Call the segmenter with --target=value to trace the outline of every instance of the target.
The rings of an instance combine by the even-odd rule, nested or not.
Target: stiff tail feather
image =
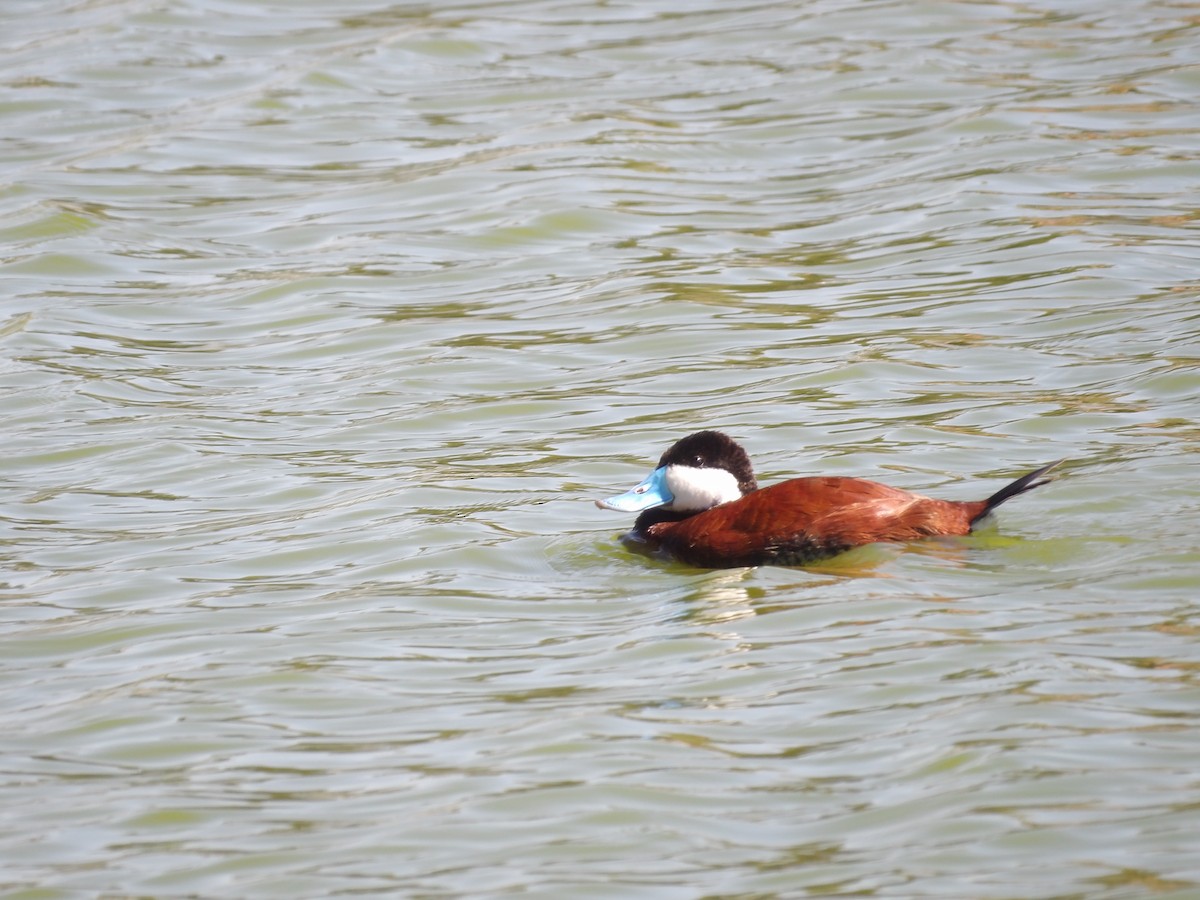
[[[994,494],[985,501],[982,511],[971,519],[972,526],[1002,503],[1013,497],[1050,482],[1054,478],[1042,477],[1064,461],[1057,460],[1030,473],[1012,482]]]

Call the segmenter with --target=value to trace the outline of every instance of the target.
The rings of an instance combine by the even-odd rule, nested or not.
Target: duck
[[[935,499],[873,481],[850,477],[798,477],[760,489],[748,454],[740,444],[723,432],[705,429],[678,440],[664,452],[652,473],[628,492],[594,502],[602,509],[639,513],[629,537],[691,566],[710,569],[768,565],[803,566],[829,558],[852,548],[878,542],[907,542],[934,536],[967,535],[985,517],[1005,501],[1052,481],[1046,475],[1063,461],[1058,460],[1018,478],[984,500],[958,501]]]

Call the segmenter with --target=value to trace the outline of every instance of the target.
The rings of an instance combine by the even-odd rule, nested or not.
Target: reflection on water
[[[0,513],[0,719],[6,734],[0,885],[13,896],[318,894],[718,896],[1181,897],[1200,891],[1194,851],[1197,544],[1195,238],[1196,21],[1182,6],[1148,0],[1114,10],[984,3],[602,5],[531,0],[413,7],[342,4],[16,4],[6,18],[2,58],[0,404],[7,425]],[[591,499],[644,473],[654,449],[700,427],[723,427],[748,444],[765,483],[804,473],[853,474],[960,500],[1061,456],[1067,473],[968,539],[861,549],[815,568],[704,572],[630,551]]]

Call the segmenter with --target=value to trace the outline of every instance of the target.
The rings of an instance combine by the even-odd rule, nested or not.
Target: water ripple
[[[14,896],[319,894],[716,896],[1181,897],[1194,893],[1197,526],[1194,226],[1196,22],[1176,5],[1149,0],[1115,10],[1003,3],[676,5],[470,0],[431,7],[194,2],[159,8],[138,3],[15,5],[4,35],[0,351],[7,447],[0,473],[0,718],[7,732],[0,886]],[[748,444],[764,481],[817,471],[870,477],[956,499],[981,497],[1023,470],[1066,456],[1063,476],[969,538],[864,548],[815,568],[703,572],[629,550],[617,537],[627,523],[587,502],[640,477],[669,441],[700,426],[727,428]]]

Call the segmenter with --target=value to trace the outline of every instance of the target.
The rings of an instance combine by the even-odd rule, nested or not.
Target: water
[[[1200,898],[1197,600],[1200,586],[1197,156],[1200,21],[1181,3],[610,3],[542,0],[415,5],[120,0],[8,4],[1,54],[0,401],[7,447],[0,469],[1,885],[5,897],[176,896],[895,897]],[[670,441],[700,427],[722,427],[746,442],[764,483],[802,473],[855,474],[951,498],[977,498],[1052,458],[1069,459],[1059,482],[1007,504],[994,525],[967,539],[860,549],[818,568],[705,572],[632,554],[617,539],[627,520],[590,504],[639,480]]]

